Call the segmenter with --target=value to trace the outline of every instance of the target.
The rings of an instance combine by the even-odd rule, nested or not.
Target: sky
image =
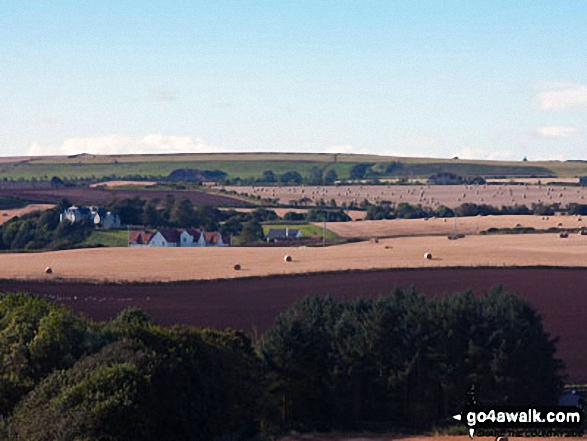
[[[103,0],[99,2],[0,0],[0,156],[106,153],[237,152],[252,151],[367,153],[386,155],[520,160],[587,159],[587,1],[472,0],[336,1],[177,0],[173,2]]]

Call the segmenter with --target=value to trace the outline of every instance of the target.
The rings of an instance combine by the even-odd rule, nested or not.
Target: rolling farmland
[[[85,249],[38,253],[0,253],[0,279],[65,279],[120,282],[131,281],[153,282],[229,278],[335,271],[404,268],[498,266],[563,266],[587,268],[587,236],[573,234],[567,239],[561,239],[555,234],[528,235],[471,236],[451,242],[445,237],[407,237],[381,240],[377,243],[363,242],[327,247],[268,247],[150,248],[111,248]],[[43,274],[47,265],[53,268],[53,275]],[[241,263],[242,271],[234,271],[234,263]],[[290,255],[294,262],[284,262],[284,255]],[[423,257],[428,251],[433,257],[430,261]]]
[[[492,228],[502,229],[531,228],[538,230],[547,230],[551,228],[570,229],[577,229],[587,225],[587,217],[573,216],[503,215],[482,216],[451,218],[405,219],[379,220],[356,222],[330,222],[326,224],[327,228],[341,237],[352,238],[390,237],[463,234],[469,235],[477,234]],[[315,224],[322,227],[321,223]]]
[[[303,297],[316,295],[322,297],[328,295],[340,300],[375,297],[391,293],[395,287],[407,288],[413,286],[424,295],[442,295],[470,289],[477,293],[483,293],[498,284],[516,292],[536,308],[543,318],[545,329],[553,336],[559,336],[558,355],[564,360],[569,383],[587,383],[587,335],[584,331],[584,324],[587,319],[587,271],[583,268],[572,269],[558,268],[430,268],[320,274],[304,274],[262,278],[248,278],[192,282],[140,284],[105,284],[74,282],[28,281],[0,280],[0,291],[30,291],[64,303],[99,320],[113,317],[121,310],[132,306],[140,308],[164,325],[185,324],[202,327],[229,328],[263,332],[271,326],[278,314]]]
[[[437,208],[442,205],[453,208],[464,203],[486,204],[498,207],[504,206],[525,205],[529,206],[533,203],[541,203],[548,204],[559,203],[563,206],[571,202],[580,203],[587,203],[587,188],[574,186],[520,185],[382,185],[375,186],[360,185],[343,185],[339,186],[286,186],[282,187],[262,186],[252,186],[246,187],[228,186],[223,188],[228,191],[274,199],[283,204],[291,204],[304,198],[308,198],[308,205],[314,205],[321,199],[328,203],[333,198],[338,205],[351,203],[358,204],[366,200],[372,203],[387,201],[398,203],[420,204],[427,207]]]
[[[136,175],[159,177],[164,177],[177,168],[195,168],[203,170],[221,170],[227,174],[229,178],[258,178],[266,170],[272,170],[277,173],[296,170],[306,177],[312,167],[335,170],[339,177],[348,177],[353,164],[364,163],[376,164],[395,163],[402,164],[387,177],[424,177],[441,172],[451,172],[466,176],[544,177],[548,176],[571,177],[587,175],[587,163],[580,161],[552,161],[526,162],[428,158],[414,158],[389,156],[345,154],[275,153],[210,153],[206,154],[113,155],[101,155],[83,154],[68,156],[26,157],[4,158],[0,161],[0,178],[23,179],[49,179],[53,176],[64,178],[89,178],[93,176],[98,178],[114,176],[120,178]]]

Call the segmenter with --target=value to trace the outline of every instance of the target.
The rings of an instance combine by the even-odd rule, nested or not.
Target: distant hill
[[[318,169],[325,173],[332,169],[339,178],[345,179],[351,177],[351,170],[358,164],[368,164],[379,177],[398,177],[425,178],[438,173],[452,173],[465,177],[478,176],[487,177],[577,177],[587,175],[587,162],[577,160],[563,161],[544,161],[540,162],[524,161],[515,162],[432,158],[413,158],[389,156],[342,154],[260,153],[216,153],[209,154],[127,155],[92,155],[84,154],[60,157],[4,158],[0,161],[0,180],[50,180],[53,176],[70,179],[106,178],[117,179],[175,179],[173,172],[184,173],[184,177],[190,177],[190,173],[184,170],[194,170],[192,177],[196,180],[212,177],[206,173],[217,173],[215,180],[223,173],[227,179],[255,180],[261,177],[263,172],[271,170],[276,175],[294,171],[306,178]]]

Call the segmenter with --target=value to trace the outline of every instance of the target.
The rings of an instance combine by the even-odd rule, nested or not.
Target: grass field
[[[516,162],[428,158],[410,158],[390,156],[335,154],[269,153],[254,153],[224,154],[213,154],[135,155],[80,155],[64,157],[4,158],[0,161],[0,178],[25,179],[49,179],[53,176],[72,178],[108,177],[113,176],[118,178],[135,175],[162,177],[179,168],[196,168],[204,170],[218,169],[227,173],[229,178],[239,177],[244,178],[259,177],[264,170],[273,170],[276,174],[295,169],[305,176],[313,166],[317,166],[323,169],[333,168],[339,176],[345,178],[354,164],[363,162],[374,163],[382,163],[399,161],[402,165],[391,176],[415,177],[420,176],[425,177],[438,172],[452,172],[465,176],[548,176],[571,177],[587,175],[587,162],[575,161]]]
[[[0,253],[0,279],[45,279],[52,278],[124,281],[162,281],[228,278],[335,271],[398,268],[419,268],[497,266],[563,266],[587,268],[587,237],[575,234],[566,239],[561,239],[556,234],[495,236],[471,236],[451,242],[445,237],[417,237],[380,240],[378,244],[364,242],[326,247],[277,247],[169,248],[101,248],[26,254]],[[46,275],[43,270],[48,266],[53,267],[53,275]],[[242,265],[242,271],[236,271],[232,268],[236,262]],[[286,254],[293,258],[293,262],[283,262]],[[424,259],[424,253],[432,253],[433,259]]]
[[[400,219],[354,222],[332,222],[327,224],[327,228],[341,237],[348,238],[392,237],[460,234],[478,234],[491,228],[506,229],[514,229],[518,226],[535,228],[537,230],[547,230],[551,228],[574,229],[587,225],[587,217],[583,218],[578,216],[549,216],[519,215],[502,215],[500,216],[483,216],[452,218],[409,219]]]
[[[126,247],[128,243],[128,230],[94,230],[91,234],[81,245],[84,247]]]
[[[322,238],[323,233],[323,229],[322,224],[264,224],[263,227],[264,234],[267,234],[269,230],[274,229],[283,229],[287,228],[300,230],[304,238]],[[339,238],[337,234],[327,229],[326,232],[326,238],[327,240]]]

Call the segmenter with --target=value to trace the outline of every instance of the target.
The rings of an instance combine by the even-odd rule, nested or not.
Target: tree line
[[[395,204],[389,201],[382,201],[376,204],[371,203],[367,200],[362,201],[357,208],[366,210],[366,220],[396,219],[395,218],[407,219],[437,217],[445,218],[450,217],[465,217],[483,215],[531,215],[550,216],[560,212],[572,215],[587,215],[587,205],[573,203],[569,204],[565,207],[561,207],[559,203],[548,204],[540,203],[534,203],[529,207],[525,205],[507,206],[498,207],[486,204],[464,203],[454,208],[450,208],[446,206],[442,205],[437,208],[423,206],[419,204],[414,205],[406,202]]]
[[[561,389],[562,362],[555,357],[555,341],[545,331],[535,310],[515,295],[497,287],[484,297],[467,292],[445,297],[424,297],[411,290],[396,290],[387,297],[342,302],[329,298],[305,298],[280,315],[265,334],[253,342],[244,332],[159,326],[139,310],[129,309],[108,322],[93,322],[65,307],[28,294],[10,294],[0,297],[0,438],[17,441],[98,439],[103,440],[210,440],[227,433],[241,435],[276,432],[286,429],[364,429],[380,423],[391,430],[423,430],[450,422],[450,416],[461,411],[473,384],[481,404],[554,404]]]

